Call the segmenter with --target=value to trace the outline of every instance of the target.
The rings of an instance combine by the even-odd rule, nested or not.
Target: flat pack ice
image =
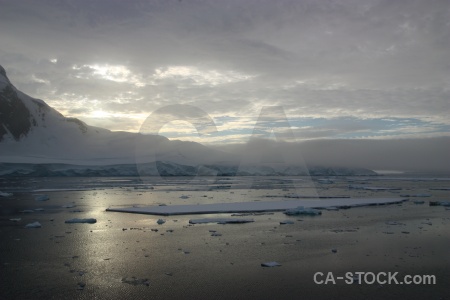
[[[408,200],[404,198],[348,198],[316,199],[312,198],[310,199],[280,200],[278,201],[260,201],[246,202],[224,203],[201,204],[183,205],[149,206],[141,207],[111,207],[106,209],[106,211],[159,215],[178,215],[201,214],[228,213],[263,212],[274,211],[283,211],[291,209],[295,209],[301,206],[305,209],[320,209],[330,207],[351,207],[364,206],[394,204]]]

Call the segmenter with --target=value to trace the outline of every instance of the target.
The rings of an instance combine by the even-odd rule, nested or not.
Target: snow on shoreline
[[[261,212],[276,211],[284,211],[290,209],[294,209],[299,207],[319,209],[330,207],[352,207],[377,205],[396,204],[408,200],[404,198],[340,198],[336,199],[324,199],[320,200],[314,199],[299,199],[293,200],[271,201],[240,202],[232,203],[199,204],[193,205],[174,205],[158,206],[136,207],[111,207],[106,209],[106,211],[158,215],[179,215],[202,214],[229,213]]]

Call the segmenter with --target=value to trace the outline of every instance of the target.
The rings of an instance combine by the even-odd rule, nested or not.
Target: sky
[[[199,1],[195,0],[135,1],[102,0],[60,1],[0,0],[0,62],[15,86],[31,96],[42,99],[66,116],[79,118],[88,124],[116,131],[140,132],[145,121],[156,111],[175,105],[189,105],[208,115],[215,125],[213,133],[199,135],[195,126],[185,121],[173,121],[162,126],[160,133],[170,138],[196,141],[208,144],[243,143],[258,132],[257,127],[269,119],[280,126],[277,130],[268,125],[266,129],[277,131],[288,140],[343,139],[399,139],[450,136],[450,2],[446,0],[417,1],[365,0],[319,1],[296,0]]]

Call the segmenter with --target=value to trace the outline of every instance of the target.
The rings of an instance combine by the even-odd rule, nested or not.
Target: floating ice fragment
[[[321,211],[314,209],[310,208],[306,208],[306,210],[303,206],[299,206],[299,207],[291,209],[286,210],[284,213],[284,214],[289,215],[321,215],[322,213]]]
[[[0,197],[10,197],[14,195],[12,193],[2,192],[0,190]]]
[[[158,219],[157,222],[157,224],[161,225],[165,223],[166,221],[163,219]]]
[[[429,204],[429,206],[448,206],[446,207],[450,206],[450,201],[430,201]]]
[[[285,221],[280,221],[280,224],[283,225],[290,224],[294,224],[294,221],[290,220],[283,220]]]
[[[66,208],[73,208],[77,205],[71,204],[66,204],[68,205],[64,205],[61,207]]]
[[[318,182],[322,184],[331,184],[335,182],[329,179],[318,179]]]
[[[331,250],[332,253],[337,253],[337,249],[334,248],[332,249]]]
[[[337,207],[326,207],[325,209],[328,211],[337,211],[340,209]]]
[[[423,204],[426,202],[422,200],[417,200],[412,202],[415,204]]]
[[[189,220],[189,223],[192,224],[200,224],[209,223],[228,224],[236,224],[254,222],[254,220],[252,219],[232,218],[204,218],[202,219],[193,219]]]
[[[22,213],[33,213],[34,211],[35,210],[30,210],[29,209],[20,211]]]
[[[83,290],[86,284],[83,282],[79,282],[78,285],[77,290]]]
[[[189,197],[190,196],[183,195],[178,198],[183,199],[188,199]]]
[[[98,221],[94,218],[87,218],[81,219],[77,218],[73,218],[73,219],[66,220],[65,223],[86,223],[93,224],[97,222]]]
[[[9,219],[10,221],[17,222],[21,221],[21,218],[13,218]]]
[[[405,224],[395,221],[389,221],[384,224],[388,225],[403,225]]]
[[[44,211],[44,209],[42,208],[38,208],[34,209],[34,211]]]
[[[215,232],[210,235],[212,236],[222,236],[222,234],[220,233]]]
[[[36,222],[30,223],[25,226],[25,228],[41,228],[42,226],[37,220]]]
[[[125,283],[133,285],[144,285],[149,286],[150,284],[149,280],[147,278],[141,279],[137,278],[133,276],[134,277],[128,278],[122,278],[122,283]]]
[[[42,194],[35,194],[37,195],[33,195],[35,196],[35,200],[38,201],[46,201],[50,199],[48,195]]]
[[[404,197],[430,197],[433,195],[430,193],[420,193],[418,194],[402,194],[399,196]]]
[[[269,262],[261,263],[262,268],[263,267],[277,267],[282,265],[277,262],[273,261],[271,262]]]

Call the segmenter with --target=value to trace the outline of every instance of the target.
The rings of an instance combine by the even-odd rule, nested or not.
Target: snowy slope
[[[59,163],[85,165],[102,165],[135,163],[138,152],[137,163],[153,162],[157,160],[173,162],[190,165],[195,165],[201,162],[226,161],[233,160],[232,156],[217,150],[210,149],[200,144],[191,142],[169,141],[166,137],[151,135],[144,135],[126,132],[114,132],[101,128],[90,126],[75,118],[67,118],[41,100],[33,98],[16,89],[9,80],[4,69],[0,65],[0,162],[21,163]]]

